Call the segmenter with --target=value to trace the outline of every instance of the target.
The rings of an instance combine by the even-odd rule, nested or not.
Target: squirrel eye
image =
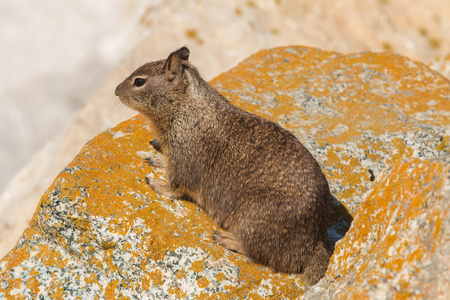
[[[142,86],[146,83],[146,79],[142,78],[136,78],[134,81],[133,85],[137,87],[141,87]]]

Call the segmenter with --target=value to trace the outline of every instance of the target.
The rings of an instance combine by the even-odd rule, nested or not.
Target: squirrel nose
[[[115,95],[118,96],[119,96],[119,89],[120,85],[118,85],[115,90]]]

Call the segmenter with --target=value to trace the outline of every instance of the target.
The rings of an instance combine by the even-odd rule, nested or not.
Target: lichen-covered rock
[[[15,299],[38,297],[95,299],[168,298],[295,298],[303,295],[302,276],[275,273],[215,244],[211,238],[211,231],[218,228],[204,212],[191,202],[170,200],[156,195],[145,183],[145,176],[163,177],[142,161],[152,149],[148,143],[153,137],[142,117],[136,117],[100,134],[87,144],[76,158],[64,169],[44,195],[28,229],[24,233],[14,249],[0,262],[0,296]],[[421,64],[391,53],[369,53],[346,55],[299,47],[286,47],[259,52],[231,70],[213,80],[212,84],[238,106],[279,123],[293,132],[319,161],[329,181],[335,199],[328,234],[332,243],[343,237],[357,211],[361,214],[370,213],[370,201],[385,201],[383,188],[390,189],[389,195],[427,195],[428,186],[416,184],[410,188],[386,185],[385,170],[399,167],[404,159],[419,158],[431,164],[433,158],[448,156],[450,136],[448,131],[449,119],[450,85],[448,80]],[[384,219],[372,218],[360,225],[355,222],[349,235],[339,243],[325,281],[329,287],[335,282],[350,282],[361,268],[346,251],[364,251],[368,221],[375,221],[381,233]],[[394,246],[392,253],[395,266],[405,265],[420,256],[404,257],[401,248],[405,240],[397,234],[388,236]],[[370,256],[364,276],[355,281],[363,291],[366,283],[377,284],[380,274],[370,270]],[[432,239],[430,248],[420,252],[425,256],[432,252],[438,241]],[[411,249],[422,246],[420,238],[411,238]],[[414,159],[408,170],[421,170],[419,161]],[[442,217],[440,225],[448,229],[448,218]],[[374,260],[382,260],[383,253],[381,248]],[[341,248],[352,237],[351,248]],[[395,281],[387,281],[386,287],[394,288]],[[359,208],[366,193],[368,201]],[[332,295],[336,292],[330,288],[326,295]],[[358,294],[349,290],[349,296]],[[417,263],[418,268],[427,266]]]
[[[137,117],[101,134],[88,143],[70,165],[64,169],[43,197],[29,227],[22,236],[15,249],[4,258],[0,265],[3,274],[1,279],[0,292],[9,297],[16,294],[34,298],[38,295],[45,295],[58,299],[62,297],[79,297],[90,300],[102,294],[106,299],[131,298],[200,298],[217,295],[222,299],[235,298],[248,294],[267,296],[298,296],[303,292],[300,276],[273,273],[267,268],[254,264],[242,256],[230,252],[215,244],[211,237],[213,229],[218,229],[206,214],[191,202],[170,200],[156,195],[145,182],[145,175],[160,176],[147,166],[144,160],[150,150],[148,128],[141,117]]]
[[[450,156],[438,159],[399,161],[376,181],[368,193],[345,237],[337,243],[335,251],[325,279],[319,284],[308,290],[304,298],[309,299],[449,299],[450,295]]]
[[[450,83],[447,79],[418,62],[390,53],[366,53],[346,55],[307,48],[282,48],[259,52],[235,68],[213,80],[219,91],[233,100],[237,105],[277,122],[294,132],[297,136],[324,166],[325,172],[331,183],[332,193],[345,204],[353,216],[362,200],[362,196],[372,184],[370,179],[401,158],[430,158],[448,155],[450,148],[450,135],[448,128],[450,121]]]

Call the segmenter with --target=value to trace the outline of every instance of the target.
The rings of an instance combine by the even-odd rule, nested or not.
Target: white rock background
[[[0,141],[0,192],[0,258],[12,248],[32,216],[40,197],[58,173],[79,151],[85,142],[100,132],[135,114],[121,105],[114,95],[114,88],[128,74],[143,63],[165,57],[179,46],[186,45],[191,49],[191,60],[207,80],[227,70],[260,49],[286,45],[304,45],[345,53],[390,50],[426,63],[450,78],[450,0],[260,0],[237,1],[203,0],[79,0],[75,1],[27,0],[18,1],[0,0]]]

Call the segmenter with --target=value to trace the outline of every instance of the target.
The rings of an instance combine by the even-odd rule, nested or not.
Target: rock
[[[233,253],[215,244],[211,236],[212,230],[218,229],[204,212],[191,202],[171,200],[157,196],[145,183],[144,177],[152,171],[143,160],[152,149],[148,142],[152,137],[143,118],[137,117],[99,135],[87,144],[73,162],[64,169],[43,197],[30,226],[23,235],[14,250],[8,254],[0,264],[2,275],[1,282],[9,282],[0,287],[0,294],[9,297],[15,293],[36,297],[40,295],[52,296],[55,292],[61,291],[59,296],[70,297],[93,298],[100,294],[109,299],[134,295],[140,298],[148,297],[157,299],[217,295],[226,297],[235,297],[252,292],[261,296],[272,295],[279,296],[284,295],[299,296],[302,291],[300,276],[272,273],[269,269],[254,264],[242,256]],[[13,271],[26,265],[30,267],[23,273],[24,277],[16,277]],[[156,177],[162,174],[152,173]]]
[[[448,78],[450,78],[450,53],[445,54],[447,55],[442,55],[438,56],[428,63],[428,64],[432,69],[437,71],[441,74]]]
[[[15,247],[0,263],[0,294],[10,298],[14,295],[93,298],[97,296],[113,299],[123,297],[152,298],[203,298],[208,297],[231,298],[293,298],[300,297],[304,291],[301,276],[275,273],[215,244],[210,233],[218,227],[193,202],[173,201],[156,195],[144,182],[145,176],[164,176],[145,165],[144,159],[152,149],[148,142],[153,138],[144,120],[138,116],[102,133],[89,142],[80,153],[60,174],[44,195],[30,224]],[[427,185],[422,181],[431,177],[437,183],[440,177],[423,175],[423,180],[410,177],[426,169],[446,171],[444,158],[449,154],[449,135],[446,129],[449,123],[450,82],[422,64],[392,53],[366,53],[347,55],[301,47],[287,47],[261,51],[210,82],[238,106],[279,123],[294,133],[319,161],[329,181],[335,198],[328,232],[331,245],[344,236],[354,216],[357,216],[348,235],[338,243],[327,274],[316,288],[329,287],[325,295],[334,295],[333,284],[352,282],[360,285],[353,292],[347,287],[350,297],[380,276],[370,271],[371,261],[387,255],[380,246],[379,257],[365,255],[368,262],[365,275],[360,281],[352,281],[360,267],[352,258],[364,245],[369,221],[377,220],[376,229],[383,226],[382,212],[375,218],[370,216],[371,209],[383,209],[385,188],[388,195],[406,195],[407,190],[416,195],[446,191],[444,186]],[[415,217],[404,205],[398,204],[398,215],[419,226],[424,219],[426,229],[432,227],[426,217],[414,223]],[[420,257],[405,258],[402,251],[392,251],[394,262],[399,268]],[[441,229],[430,247],[449,244],[438,237],[449,228],[447,215],[442,217]],[[390,178],[402,180],[397,174],[404,170],[412,170],[400,185],[386,186]],[[400,250],[407,240],[390,234],[394,250]],[[420,181],[410,189],[404,188],[409,178]],[[412,251],[421,245],[421,236],[408,240],[418,243]],[[395,281],[387,281],[383,288],[394,288]],[[360,215],[367,215],[369,219],[359,224]],[[421,252],[425,256],[433,256],[429,248]],[[438,288],[443,288],[442,281],[431,281]],[[316,287],[308,292],[313,298]],[[368,247],[376,248],[376,244],[367,243]],[[416,282],[421,282],[422,277],[417,276]],[[415,265],[425,268],[420,261]]]
[[[399,159],[415,157],[430,158],[448,155],[450,149],[448,132],[450,91],[448,79],[429,69],[425,65],[391,53],[365,53],[346,55],[309,48],[279,48],[271,50],[262,51],[243,62],[238,67],[223,74],[211,82],[224,94],[233,100],[237,105],[277,122],[294,133],[307,147],[323,165],[324,170],[331,184],[332,193],[355,215],[363,195],[372,184],[372,177],[377,178],[381,172]]]
[[[95,2],[102,11],[124,11],[123,19],[110,18],[114,25],[100,21],[111,33],[118,23],[121,29],[115,31],[110,42],[104,42],[107,35],[103,34],[89,43],[93,48],[85,47],[91,55],[79,70],[68,69],[70,57],[63,55],[64,63],[57,61],[53,64],[36,53],[36,39],[52,58],[62,56],[61,48],[54,47],[59,53],[49,52],[44,40],[52,33],[43,29],[28,39],[16,33],[20,40],[18,49],[26,51],[27,79],[27,89],[22,88],[24,80],[23,68],[18,68],[16,62],[25,63],[8,47],[0,48],[15,56],[8,61],[7,78],[0,81],[0,92],[7,91],[1,86],[17,79],[18,95],[0,97],[5,118],[0,115],[0,134],[4,142],[0,148],[0,162],[3,171],[0,175],[0,189],[5,191],[0,197],[0,258],[13,246],[28,223],[41,196],[62,168],[66,166],[92,136],[130,117],[112,100],[114,87],[132,70],[144,62],[162,58],[185,43],[192,51],[192,61],[208,79],[232,67],[255,51],[282,45],[302,44],[345,53],[388,50],[427,63],[444,75],[450,76],[449,63],[443,55],[450,53],[450,17],[450,0],[415,0],[412,6],[410,0],[376,1],[342,0],[338,1],[292,0],[225,1],[219,0],[200,1],[196,0],[174,1],[129,1]],[[101,62],[108,65],[119,58],[123,58],[122,66],[97,90],[94,97],[90,98],[91,91],[86,86],[96,86],[92,70],[99,71]],[[71,31],[63,24],[74,24],[74,19],[65,15],[55,14],[57,26],[61,42],[79,33],[81,26],[70,26]],[[73,120],[67,107],[72,102],[63,99],[90,99]],[[24,17],[24,22],[14,22],[23,26],[44,18],[51,18],[45,8],[34,12],[38,17],[28,20],[28,12],[18,14]],[[0,10],[7,19],[21,20],[16,13],[11,13],[12,4]],[[36,75],[36,66],[44,66],[52,74],[47,80]],[[30,160],[36,149],[33,145],[44,143],[51,136],[52,145],[48,145]],[[55,137],[48,130],[66,129],[61,124],[70,120],[69,128]],[[27,164],[15,177],[13,165],[18,166],[17,159]],[[76,7],[88,7],[76,1],[67,11],[70,15],[77,11]],[[125,48],[131,48],[142,43],[132,54],[124,53]],[[82,28],[88,28],[90,33],[97,30],[84,21]],[[71,88],[63,90],[60,83],[61,78]],[[5,180],[11,180],[6,189],[2,189]],[[91,4],[88,9],[89,16],[93,13]],[[39,113],[33,108],[39,102]],[[4,123],[13,116],[13,123]],[[3,26],[8,33],[11,26]],[[81,54],[74,45],[74,53]],[[103,9],[102,5],[108,5],[108,10]],[[54,123],[49,127],[49,118]],[[44,133],[42,125],[48,127]]]
[[[450,293],[450,155],[444,158],[421,160],[417,158],[405,161],[399,160],[387,171],[382,174],[367,194],[346,236],[338,242],[325,279],[305,293],[304,299],[386,299],[448,299]]]

